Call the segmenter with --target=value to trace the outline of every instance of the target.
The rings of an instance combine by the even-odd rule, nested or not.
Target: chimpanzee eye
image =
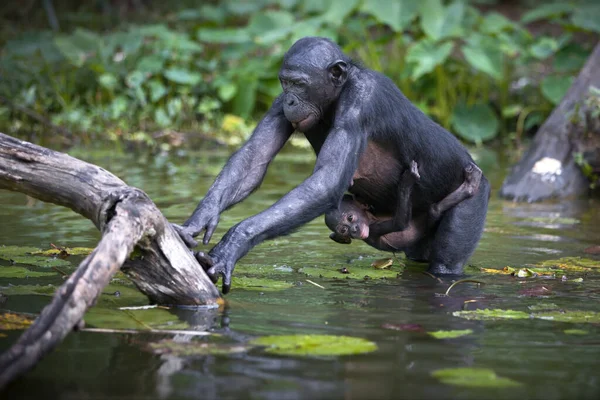
[[[354,217],[351,213],[347,218],[348,222],[353,222],[354,218]]]

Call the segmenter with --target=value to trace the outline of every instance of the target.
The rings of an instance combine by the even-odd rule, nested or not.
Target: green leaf
[[[160,80],[156,79],[151,79],[147,84],[149,88],[151,102],[155,103],[156,102],[165,96],[168,92],[167,88],[163,84]]]
[[[426,35],[436,41],[448,37],[459,35],[465,9],[463,1],[455,1],[447,7],[444,7],[441,0],[422,0],[420,10],[421,18],[421,26]]]
[[[565,14],[572,11],[574,7],[571,3],[564,1],[566,2],[549,3],[537,6],[532,10],[524,14],[521,19],[521,22],[527,24],[531,22],[536,21],[542,19],[549,19],[557,17]]]
[[[365,0],[361,7],[361,11],[371,15],[380,22],[388,25],[396,32],[401,32],[416,17],[419,6],[419,2],[411,0],[397,0],[393,1],[383,0]]]
[[[151,309],[129,310],[118,310],[95,307],[89,310],[85,315],[84,319],[87,325],[100,328],[119,329],[129,329],[148,330],[152,328],[159,329],[186,329],[188,326],[180,321],[177,315],[173,314],[166,310],[155,308]]]
[[[457,134],[464,139],[477,143],[492,139],[496,136],[499,130],[499,124],[498,117],[489,105],[480,103],[469,106],[461,103],[456,106],[453,112],[451,122]]]
[[[145,82],[146,78],[146,74],[140,71],[134,71],[130,73],[126,77],[125,81],[128,87],[134,88],[138,88],[139,87]]]
[[[538,40],[531,46],[530,51],[533,57],[537,58],[542,60],[547,58],[554,54],[559,48],[559,44],[557,40],[553,38],[547,37],[543,37]]]
[[[249,76],[242,79],[237,83],[238,89],[239,87],[237,94],[233,100],[232,109],[233,113],[244,118],[249,118],[255,106],[258,83],[258,79],[255,77]]]
[[[600,312],[590,311],[566,311],[561,309],[552,311],[534,312],[533,313],[513,310],[492,309],[478,310],[455,311],[451,315],[470,320],[491,320],[514,319],[539,319],[556,322],[583,323],[590,323],[595,324],[600,323]]]
[[[260,278],[240,276],[234,276],[232,279],[232,286],[235,290],[239,289],[261,291],[277,291],[287,289],[293,287],[293,284],[285,281],[271,279],[265,278]]]
[[[447,369],[441,369],[432,372],[432,376],[438,379],[443,383],[455,386],[477,388],[500,388],[521,386],[521,383],[510,379],[497,376],[493,370],[484,368],[449,368]]]
[[[155,74],[160,73],[164,68],[165,59],[161,55],[157,54],[151,54],[153,55],[146,56],[139,59],[136,66],[136,70],[146,73]]]
[[[32,278],[39,277],[56,275],[56,272],[45,272],[31,271],[26,268],[22,267],[10,266],[0,266],[0,278]]]
[[[575,43],[569,43],[555,54],[553,63],[553,67],[556,72],[574,72],[580,70],[586,61],[589,55],[589,52],[579,45]]]
[[[415,81],[424,75],[434,70],[435,66],[442,64],[450,54],[453,48],[453,43],[449,42],[445,43],[435,43],[427,38],[418,42],[409,48],[406,58],[407,62],[415,64],[414,68],[411,75],[411,79]]]
[[[457,330],[439,331],[429,332],[427,333],[437,339],[451,339],[460,337],[472,334],[474,332],[470,329],[465,329],[467,330]]]
[[[514,26],[513,22],[502,15],[496,12],[489,12],[483,19],[481,26],[481,31],[487,34],[496,34],[506,30],[513,30]]]
[[[98,81],[101,87],[111,91],[115,89],[118,83],[118,80],[113,74],[105,73],[98,77]]]
[[[328,9],[323,15],[323,19],[327,22],[335,26],[339,26],[344,23],[347,16],[355,9],[359,2],[359,0],[332,0],[328,2],[330,6]]]
[[[219,97],[222,101],[226,102],[230,100],[234,97],[237,92],[237,86],[232,82],[228,82],[224,84],[223,84],[218,87],[218,93]]]
[[[164,108],[160,107],[154,110],[154,120],[157,125],[164,128],[169,126],[172,125],[172,122]]]
[[[171,81],[176,83],[188,85],[193,86],[197,84],[201,81],[202,77],[200,73],[189,71],[189,69],[172,67],[165,70],[164,73],[165,78]]]
[[[574,76],[567,76],[549,75],[542,79],[540,87],[542,93],[544,97],[555,105],[560,103],[560,102],[571,86],[574,80]]]
[[[377,350],[377,345],[374,343],[365,339],[345,336],[323,335],[283,335],[281,336],[265,336],[250,341],[250,345],[262,346],[266,346],[266,352],[275,354],[295,356],[337,356],[367,353]]]
[[[463,54],[468,63],[474,68],[485,73],[498,80],[501,80],[503,76],[503,55],[496,46],[493,46],[489,39],[474,35],[462,49]]]
[[[266,10],[266,11],[255,13],[251,18],[246,29],[247,34],[253,36],[258,36],[279,28],[288,27],[294,23],[294,15],[286,11]]]
[[[226,44],[245,43],[249,41],[249,36],[245,29],[234,28],[226,29],[219,29],[203,28],[198,30],[197,36],[200,41],[210,43]]]
[[[167,110],[169,117],[174,118],[181,114],[183,107],[183,103],[181,99],[182,98],[176,97],[168,100],[167,105]]]
[[[69,261],[56,258],[32,254],[41,250],[37,248],[30,247],[10,246],[0,246],[0,259],[7,260],[17,264],[24,264],[42,267],[63,266],[70,266],[71,264]]]
[[[585,5],[581,5],[575,8],[575,10],[571,18],[572,23],[579,28],[589,31],[596,32],[600,32],[600,4],[587,4]]]

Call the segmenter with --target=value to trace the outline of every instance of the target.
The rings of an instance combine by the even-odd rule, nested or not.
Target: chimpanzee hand
[[[203,241],[204,245],[208,244],[219,222],[219,213],[217,207],[208,206],[203,203],[185,223],[181,225],[173,224],[172,225],[186,245],[190,248],[197,247],[198,243],[194,238],[200,233],[205,230]]]
[[[222,278],[222,293],[226,294],[230,291],[231,285],[231,277],[235,264],[236,258],[231,256],[222,258],[213,254],[211,250],[210,255],[203,252],[197,252],[193,254],[213,283],[216,284],[221,274]]]

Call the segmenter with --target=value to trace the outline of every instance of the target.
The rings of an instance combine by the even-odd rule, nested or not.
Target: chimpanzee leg
[[[474,251],[483,231],[490,193],[490,186],[486,178],[482,176],[478,189],[474,196],[464,200],[443,214],[431,243],[429,272],[439,274],[461,274],[465,264]]]

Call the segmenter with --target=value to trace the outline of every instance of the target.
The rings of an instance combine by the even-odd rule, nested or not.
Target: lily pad
[[[240,276],[236,276],[232,278],[232,286],[234,289],[240,289],[262,291],[277,291],[287,289],[293,287],[293,284],[285,281],[271,279],[250,277]]]
[[[12,295],[35,295],[52,296],[55,292],[57,288],[55,285],[47,284],[49,285],[18,285],[0,288],[0,292],[5,295],[11,296]]]
[[[216,344],[197,341],[187,342],[178,342],[169,339],[154,343],[150,343],[149,346],[152,350],[154,352],[158,354],[173,354],[179,356],[217,355],[224,355],[247,352],[249,348],[238,344]]]
[[[579,329],[569,329],[562,331],[566,334],[571,335],[585,335],[589,334],[589,332],[585,330]]]
[[[33,255],[54,256],[59,256],[64,257],[74,255],[89,255],[95,249],[91,248],[79,247],[70,248],[66,247],[64,248],[53,248],[46,250],[40,250],[32,252]]]
[[[265,346],[268,353],[297,356],[336,356],[368,353],[377,350],[377,345],[374,343],[365,339],[346,336],[322,335],[284,335],[280,336],[265,336],[252,340],[249,344],[260,346]]]
[[[472,334],[474,332],[470,329],[465,329],[467,330],[457,330],[439,331],[429,332],[427,333],[437,339],[451,339],[460,337]]]
[[[57,273],[51,272],[45,272],[31,271],[26,268],[22,267],[10,266],[0,266],[0,278],[31,278],[55,275]]]
[[[485,368],[449,368],[447,369],[441,369],[432,372],[432,376],[438,379],[443,383],[455,386],[470,387],[502,388],[505,387],[516,387],[522,384],[511,379],[497,376],[493,370]]]
[[[547,260],[537,264],[540,267],[556,268],[565,270],[569,270],[575,272],[585,272],[590,271],[596,268],[600,268],[600,261],[586,258],[578,257],[566,257],[558,259],[552,260]]]
[[[387,269],[365,268],[357,265],[349,267],[343,272],[338,268],[333,267],[329,268],[319,267],[303,267],[298,271],[308,276],[332,279],[354,279],[361,280],[366,278],[377,279],[385,279],[383,278],[393,279],[397,277],[400,271],[392,269]]]
[[[41,256],[33,254],[42,251],[40,249],[32,247],[8,246],[0,246],[0,259],[4,259],[19,264],[25,264],[42,267],[63,266],[69,266],[72,264],[68,261],[57,258]]]
[[[477,310],[455,311],[452,315],[471,320],[490,320],[513,319],[540,319],[558,322],[581,323],[600,323],[600,313],[592,311],[570,311],[558,310],[538,312],[529,313],[521,311],[494,309],[493,310],[487,309],[483,310],[479,309]]]
[[[19,314],[9,313],[0,313],[0,330],[22,330],[28,328],[32,324],[34,319],[28,316],[23,315]]]

